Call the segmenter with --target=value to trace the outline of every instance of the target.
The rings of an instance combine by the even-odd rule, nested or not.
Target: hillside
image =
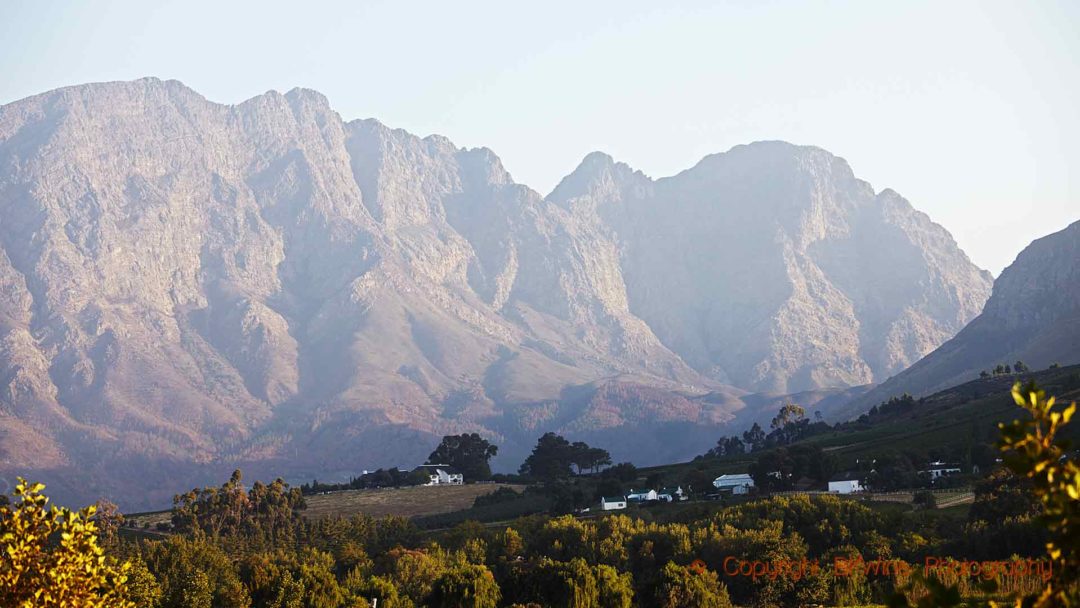
[[[1006,268],[994,283],[993,292],[982,313],[953,338],[916,363],[845,407],[844,412],[855,416],[873,404],[903,393],[921,396],[976,378],[983,370],[992,371],[996,366],[1020,361],[1035,369],[1042,369],[1053,363],[1066,365],[1080,362],[1080,220],[1063,230],[1036,240],[1019,254],[1013,264]]]
[[[655,181],[601,154],[592,155],[547,198],[515,182],[490,149],[461,149],[440,135],[421,138],[371,120],[344,121],[315,91],[269,92],[234,106],[214,103],[176,81],[144,80],[67,87],[0,107],[0,473],[35,475],[66,501],[85,502],[106,494],[127,508],[160,505],[179,489],[211,483],[239,466],[255,477],[339,478],[363,469],[420,462],[443,434],[479,431],[501,446],[495,467],[515,468],[538,435],[550,430],[610,446],[615,458],[652,463],[687,457],[702,450],[742,406],[746,392],[791,393],[866,384],[896,372],[948,339],[982,308],[990,279],[967,259],[948,233],[889,189],[876,194],[843,160],[817,148],[765,141],[711,156],[679,175]]]
[[[1013,402],[1011,391],[1014,382],[1033,380],[1061,405],[1080,400],[1080,364],[1020,374],[973,380],[915,400],[911,406],[841,424],[830,431],[796,442],[791,446],[818,446],[835,457],[837,470],[854,468],[858,459],[871,459],[893,454],[912,454],[921,459],[950,459],[961,462],[968,460],[976,446],[993,446],[999,435],[997,423],[1011,421],[1024,414]],[[761,454],[748,454],[640,469],[642,475],[661,474],[676,480],[699,468],[713,474],[744,472]],[[1067,436],[1076,445],[1080,444],[1080,427],[1070,425]]]

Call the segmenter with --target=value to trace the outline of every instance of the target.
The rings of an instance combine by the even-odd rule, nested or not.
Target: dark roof
[[[620,496],[618,497],[602,497],[601,501],[605,503],[614,502],[625,502],[625,497]]]

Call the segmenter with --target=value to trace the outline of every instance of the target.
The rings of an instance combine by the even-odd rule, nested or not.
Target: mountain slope
[[[791,392],[877,382],[903,369],[960,330],[980,310],[989,293],[990,275],[974,266],[946,231],[889,189],[876,195],[870,185],[855,178],[846,162],[820,149],[778,142],[758,142],[705,158],[694,168],[655,182],[602,155],[591,155],[548,198],[582,216],[593,215],[619,251],[631,311],[646,321],[663,343],[697,369],[718,380],[756,391]]]
[[[81,500],[106,494],[132,507],[160,504],[179,488],[213,480],[238,465],[258,476],[329,477],[422,460],[441,434],[478,430],[501,444],[499,467],[515,466],[539,434],[550,429],[608,443],[615,457],[644,463],[696,454],[741,406],[743,390],[793,390],[866,383],[917,358],[950,336],[983,303],[985,280],[943,230],[889,191],[876,195],[842,161],[820,150],[773,143],[739,147],[672,178],[654,181],[602,155],[593,155],[547,199],[513,181],[491,150],[462,150],[440,136],[420,138],[370,120],[345,122],[316,91],[270,92],[233,106],[212,103],[176,81],[146,80],[67,87],[0,107],[0,470],[34,474],[52,484],[56,495]],[[893,286],[871,265],[890,257],[873,247],[882,241],[904,250],[906,279]]]
[[[1000,364],[1012,364],[1019,360],[1034,369],[1042,369],[1053,363],[1065,365],[1080,362],[1080,222],[1075,222],[1063,230],[1036,240],[1021,252],[1013,263],[1003,271],[994,284],[993,292],[982,313],[954,337],[906,370],[891,378],[846,408],[852,415],[892,396],[907,393],[918,396],[938,391],[972,379]]]

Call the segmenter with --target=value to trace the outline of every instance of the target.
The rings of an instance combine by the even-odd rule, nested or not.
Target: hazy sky
[[[69,84],[153,76],[179,79],[213,101],[234,103],[266,91],[304,86],[324,92],[344,119],[371,117],[421,135],[440,132],[460,146],[493,148],[516,179],[546,193],[591,150],[602,150],[656,178],[693,166],[702,156],[753,140],[776,139],[820,146],[847,159],[858,175],[880,190],[891,186],[948,229],[977,264],[997,274],[1031,239],[1061,229],[1080,214],[1080,2],[777,2],[750,0],[742,2],[631,2],[361,2],[185,1],[181,2],[4,0],[0,5],[0,104]]]

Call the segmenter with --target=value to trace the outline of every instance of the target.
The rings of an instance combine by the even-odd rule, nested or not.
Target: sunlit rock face
[[[606,439],[614,455],[641,463],[693,455],[740,406],[743,391],[787,391],[862,384],[896,373],[949,338],[982,309],[991,281],[961,253],[947,232],[890,190],[877,194],[841,160],[815,148],[771,142],[738,147],[671,178],[654,180],[594,153],[546,199],[513,180],[490,149],[460,149],[441,136],[420,138],[370,120],[345,122],[316,91],[271,92],[234,106],[212,103],[176,81],[145,80],[64,88],[0,107],[0,470],[39,473],[62,496],[84,499],[107,495],[133,506],[159,506],[184,486],[218,480],[233,468],[297,479],[417,462],[443,434],[478,430],[499,443],[503,469],[515,464],[544,430]]]

